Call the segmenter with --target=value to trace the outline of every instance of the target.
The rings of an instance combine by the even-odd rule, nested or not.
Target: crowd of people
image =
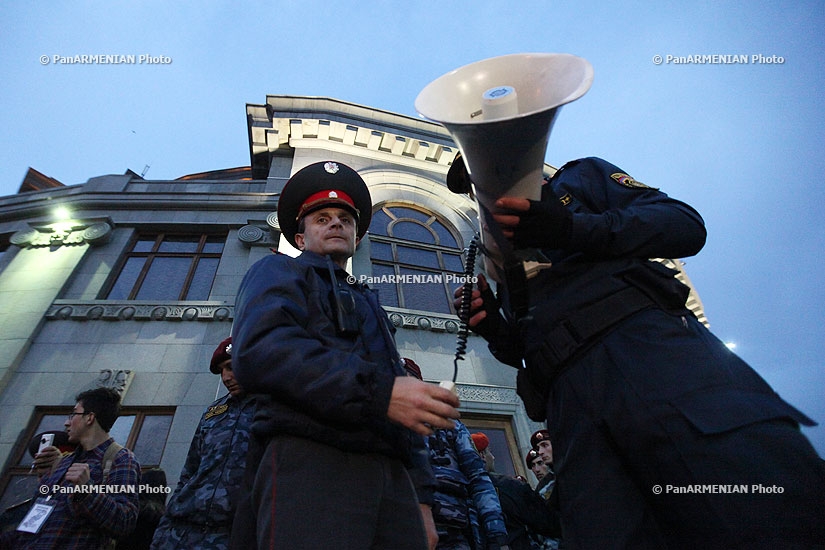
[[[244,475],[255,401],[254,396],[247,394],[234,378],[231,358],[232,344],[230,336],[217,346],[210,362],[209,371],[220,376],[227,393],[206,408],[198,425],[176,487],[168,501],[166,473],[159,467],[142,471],[135,455],[112,439],[108,434],[119,414],[120,394],[109,388],[98,388],[82,392],[76,397],[76,404],[65,423],[66,444],[55,442],[35,452],[32,469],[40,476],[39,498],[34,499],[28,512],[16,525],[7,526],[0,536],[0,549],[116,549],[121,550],[228,549],[231,526],[237,506],[238,493]]]
[[[532,435],[525,462],[537,483],[497,473],[488,435],[470,431],[460,419],[458,396],[448,388],[425,382],[419,365],[398,353],[393,328],[374,291],[352,279],[345,268],[371,221],[372,201],[366,185],[356,170],[335,161],[312,163],[289,178],[279,199],[278,220],[283,236],[301,252],[297,258],[275,253],[253,264],[239,287],[232,335],[217,346],[209,365],[228,391],[203,412],[176,487],[168,502],[141,502],[138,492],[76,490],[88,486],[124,487],[143,483],[137,458],[108,435],[119,411],[119,394],[104,387],[80,393],[64,427],[76,449],[65,455],[52,445],[34,456],[42,491],[17,527],[0,535],[0,548],[108,548],[151,543],[151,549],[256,549],[527,550],[631,548],[815,548],[825,543],[824,524],[818,516],[825,504],[825,466],[797,427],[812,421],[779,398],[756,373],[716,340],[686,307],[687,289],[665,267],[647,258],[694,255],[705,242],[702,218],[691,207],[641,183],[605,161],[593,158],[570,162],[544,184],[541,201],[501,198],[491,220],[500,226],[502,249],[529,249],[550,268],[523,282],[505,275],[495,292],[482,275],[471,297],[468,325],[488,341],[491,353],[503,363],[518,368],[518,391],[531,418],[548,424]],[[760,482],[784,488],[780,495],[662,495],[652,488],[666,484],[697,487]],[[467,189],[471,180],[460,160],[451,171],[451,189]]]

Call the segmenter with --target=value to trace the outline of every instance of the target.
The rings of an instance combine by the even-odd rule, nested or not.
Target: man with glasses
[[[138,514],[138,486],[140,479],[140,467],[133,453],[117,444],[108,434],[119,414],[120,395],[110,388],[97,388],[80,393],[76,398],[76,404],[64,424],[70,442],[77,445],[75,452],[62,458],[42,479],[38,492],[40,496],[15,532],[8,534],[15,539],[9,542],[13,548],[51,548],[94,549],[105,548],[114,539],[131,533],[135,526]]]

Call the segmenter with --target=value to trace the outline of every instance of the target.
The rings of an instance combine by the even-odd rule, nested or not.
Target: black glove
[[[513,333],[508,323],[500,312],[500,302],[488,285],[481,293],[484,305],[484,309],[487,313],[486,317],[474,327],[469,327],[472,331],[481,336],[488,342],[490,351],[501,362],[519,368],[521,364],[522,352],[517,335]]]
[[[498,337],[501,327],[505,322],[503,317],[500,312],[500,302],[490,287],[488,286],[482,290],[479,289],[483,303],[483,309],[487,314],[485,318],[474,327],[469,327],[472,331],[489,341],[495,341]]]
[[[519,213],[520,222],[513,230],[513,244],[516,249],[531,248],[544,248],[555,249],[564,248],[569,244],[572,234],[573,215],[571,211],[561,204],[557,197],[552,194],[544,200],[540,201],[530,200],[530,207],[527,212]]]

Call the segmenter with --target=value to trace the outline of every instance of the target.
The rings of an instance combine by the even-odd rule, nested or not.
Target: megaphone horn
[[[514,54],[486,59],[456,69],[431,82],[419,94],[415,101],[415,108],[423,116],[444,126],[457,144],[470,177],[479,207],[480,223],[486,270],[494,279],[499,280],[498,272],[490,262],[502,269],[503,263],[502,253],[485,226],[494,222],[481,219],[483,211],[495,212],[494,202],[502,196],[520,197],[535,200],[540,198],[544,161],[550,132],[560,107],[579,98],[590,88],[593,78],[593,68],[587,60],[568,54]]]

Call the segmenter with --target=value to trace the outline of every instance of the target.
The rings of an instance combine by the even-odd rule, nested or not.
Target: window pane
[[[389,243],[377,242],[371,239],[370,244],[370,253],[372,259],[383,260],[391,262],[393,261],[392,252],[392,245]]]
[[[451,313],[447,297],[447,293],[443,281],[428,283],[408,283],[402,285],[402,290],[404,297],[404,308],[443,313]],[[412,275],[424,276],[440,275],[441,274],[426,271],[409,269],[401,267],[400,271],[403,276]]]
[[[159,464],[162,457],[169,431],[172,422],[173,416],[169,415],[148,415],[144,417],[142,426],[133,450],[138,460],[142,467],[155,466]]]
[[[187,294],[185,300],[207,300],[209,296],[219,262],[219,258],[201,258],[198,263],[195,274],[191,283]]]
[[[128,298],[144,265],[146,258],[138,258],[134,257],[127,260],[115,284],[108,295],[108,299],[113,300],[119,300]]]
[[[151,252],[154,246],[157,236],[143,236],[138,240],[133,249],[134,252]]]
[[[475,428],[471,427],[472,421],[462,419],[470,432],[473,433],[480,431],[487,435],[490,442],[489,448],[495,458],[495,472],[509,476],[514,476],[517,474],[513,463],[512,455],[519,456],[518,449],[511,450],[507,440],[506,431],[502,428],[495,428],[491,427]]]
[[[399,307],[399,303],[396,284],[392,283],[377,283],[369,286],[378,291],[380,304],[383,306],[394,307]],[[377,264],[372,265],[373,276],[379,278],[383,276],[390,277],[394,277],[395,274],[394,267]]]
[[[440,268],[436,251],[428,250],[397,245],[398,263],[409,264],[424,267],[430,267],[436,269]]]
[[[204,253],[213,253],[218,254],[222,253],[226,239],[222,236],[209,236],[207,239],[202,251]]]
[[[455,248],[459,248],[455,238],[452,234],[444,225],[439,222],[435,221],[429,226],[435,231],[439,238],[439,245]]]
[[[193,258],[171,258],[155,257],[136,297],[139,300],[178,300]]]
[[[34,432],[33,435],[35,435],[45,431],[61,431],[65,429],[64,423],[67,418],[68,410],[66,414],[44,415]],[[16,465],[23,467],[30,467],[33,458],[27,450]]]
[[[404,221],[399,221],[392,225],[391,232],[393,237],[405,239],[426,244],[435,244],[435,238],[431,231],[426,227],[414,222]]]
[[[193,253],[197,251],[200,240],[200,236],[166,236],[160,246],[158,250],[165,253]]]
[[[395,206],[390,209],[397,218],[411,218],[419,221],[425,224],[432,218],[432,215],[415,209]]]
[[[374,213],[370,224],[369,231],[371,234],[378,235],[387,235],[387,226],[392,219],[381,209]]]
[[[116,420],[109,433],[112,438],[118,443],[122,445],[126,445],[130,433],[136,417],[135,415],[121,415]]]
[[[464,267],[461,256],[447,253],[442,253],[442,257],[445,265],[445,269],[449,271],[458,272],[464,272]],[[478,264],[478,254],[476,260],[476,264]]]

